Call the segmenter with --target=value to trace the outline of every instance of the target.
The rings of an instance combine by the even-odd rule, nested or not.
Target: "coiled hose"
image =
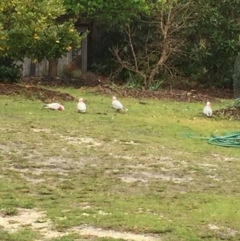
[[[240,132],[237,132],[233,133],[220,136],[217,136],[213,135],[210,137],[209,138],[205,137],[194,137],[190,135],[188,136],[192,138],[204,139],[208,140],[208,143],[212,145],[216,145],[225,147],[229,147],[240,148]]]

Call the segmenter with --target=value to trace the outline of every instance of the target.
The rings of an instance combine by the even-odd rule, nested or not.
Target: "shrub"
[[[18,82],[22,75],[22,65],[17,64],[17,62],[11,57],[1,56],[0,59],[0,82],[4,82],[13,83]]]

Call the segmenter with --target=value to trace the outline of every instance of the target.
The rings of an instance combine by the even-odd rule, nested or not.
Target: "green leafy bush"
[[[21,78],[22,72],[22,65],[17,64],[15,60],[11,57],[6,57],[0,56],[0,82],[4,82],[13,83],[17,82]]]

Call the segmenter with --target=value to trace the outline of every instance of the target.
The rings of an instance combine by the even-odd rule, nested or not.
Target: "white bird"
[[[212,116],[212,112],[211,103],[209,102],[207,102],[205,108],[204,106],[203,112],[206,116],[211,117]]]
[[[113,96],[112,99],[112,107],[118,111],[122,110],[126,110],[125,109],[123,106],[120,101],[119,102],[115,96]]]
[[[77,107],[79,113],[85,113],[86,111],[86,104],[84,102],[83,98],[80,98],[78,102]]]
[[[47,104],[43,107],[45,108],[53,110],[58,110],[63,111],[65,109],[64,106],[58,103],[49,103],[51,104]]]

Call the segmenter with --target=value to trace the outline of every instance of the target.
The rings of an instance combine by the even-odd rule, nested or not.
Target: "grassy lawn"
[[[221,147],[208,144],[206,139],[190,138],[189,133],[197,137],[204,136],[209,137],[213,134],[217,135],[239,131],[239,122],[206,118],[201,115],[204,103],[188,103],[148,99],[145,105],[141,105],[137,99],[125,98],[120,100],[128,110],[126,113],[117,113],[111,109],[111,96],[102,96],[94,94],[91,90],[63,89],[77,98],[82,97],[86,100],[88,114],[77,114],[76,102],[64,102],[65,111],[54,112],[43,109],[43,103],[36,100],[27,100],[17,96],[0,96],[0,236],[2,241],[48,241],[99,240],[103,241],[124,240],[149,241],[161,241],[240,240],[240,196],[239,192],[240,174],[240,149]],[[212,103],[213,110],[230,104],[226,99],[218,103]]]

